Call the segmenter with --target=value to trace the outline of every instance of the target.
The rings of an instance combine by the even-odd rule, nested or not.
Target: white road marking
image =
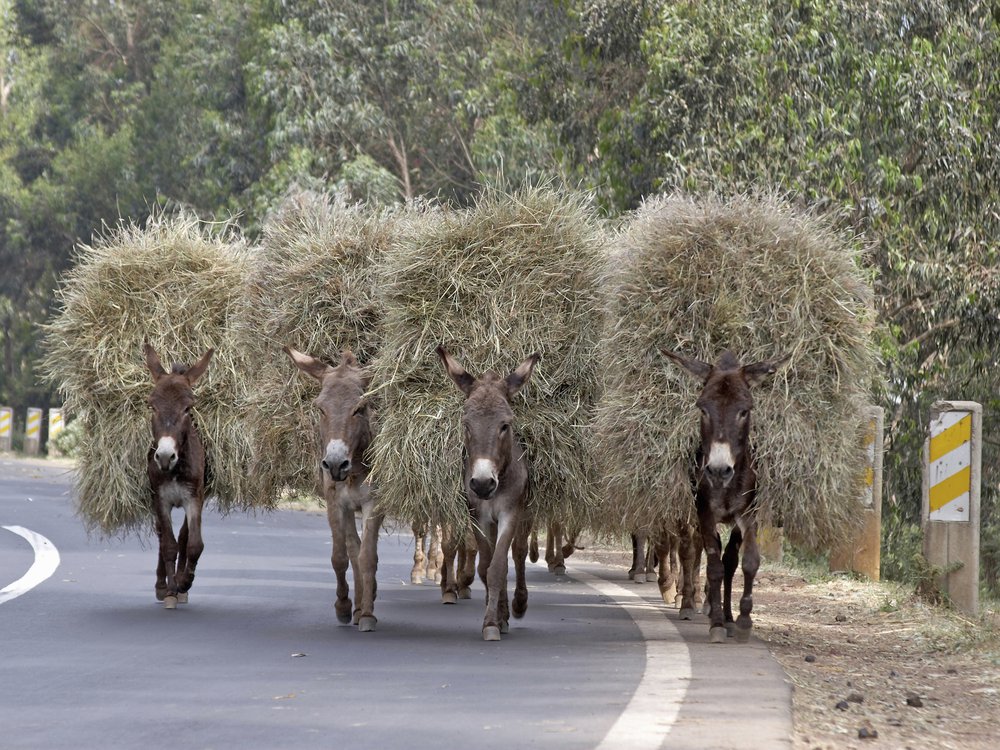
[[[47,538],[28,529],[18,526],[4,526],[4,528],[26,539],[31,545],[35,554],[35,560],[27,572],[21,578],[0,590],[0,604],[18,597],[45,581],[53,574],[60,564],[60,556],[57,549]]]
[[[596,750],[654,750],[661,747],[677,718],[691,679],[692,671],[688,649],[675,627],[667,618],[661,603],[651,603],[636,593],[575,568],[570,577],[580,580],[603,595],[612,599],[628,613],[642,633],[646,649],[645,669],[639,683],[625,708],[598,746]]]

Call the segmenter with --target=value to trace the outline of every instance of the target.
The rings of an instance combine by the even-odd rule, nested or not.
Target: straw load
[[[607,319],[600,349],[607,380],[594,423],[594,451],[601,461],[602,482],[600,524],[604,528],[647,529],[693,517],[692,460],[699,433],[699,416],[694,404],[701,386],[660,353],[665,348],[713,363],[726,348],[745,363],[791,354],[790,362],[770,381],[756,389],[751,438],[757,460],[759,521],[782,525],[790,539],[816,549],[842,537],[859,518],[864,459],[865,411],[877,378],[877,351],[873,342],[872,293],[852,243],[815,216],[803,212],[772,196],[731,199],[671,197],[650,201],[638,211],[617,240],[604,272]]]
[[[584,448],[583,428],[589,418],[598,386],[592,353],[599,331],[595,276],[602,255],[604,238],[584,198],[547,188],[526,189],[511,195],[488,191],[470,209],[442,213],[439,220],[386,254],[380,273],[385,312],[382,349],[375,363],[375,388],[380,388],[380,428],[372,449],[373,473],[385,511],[398,517],[465,523],[468,516],[462,491],[462,438],[460,422],[463,398],[443,369],[434,349],[441,344],[477,377],[491,368],[505,376],[533,351],[542,355],[530,382],[515,399],[515,426],[527,448],[531,470],[530,506],[537,518],[586,523],[592,503],[592,463]]]
[[[363,366],[371,364],[378,350],[382,310],[377,294],[376,267],[389,244],[395,241],[397,233],[417,220],[420,209],[374,212],[357,205],[347,205],[318,192],[299,191],[289,194],[276,213],[267,220],[250,275],[244,313],[240,316],[239,337],[254,361],[245,420],[254,447],[253,492],[261,503],[271,502],[285,491],[301,494],[321,494],[317,466],[318,439],[315,400],[319,384],[301,374],[281,348],[286,345],[336,365],[341,351],[349,348]]]
[[[81,442],[77,473],[78,512],[88,528],[109,536],[149,530],[151,519],[146,462],[151,439],[148,399],[153,384],[143,356],[143,341],[150,341],[169,369],[171,362],[194,363],[209,347],[216,350],[208,370],[195,387],[195,420],[206,448],[209,467],[206,491],[223,511],[249,507],[245,488],[251,448],[238,418],[247,364],[232,339],[231,323],[238,310],[248,265],[245,243],[229,225],[204,226],[192,217],[151,218],[145,227],[122,226],[78,252],[77,265],[64,276],[58,295],[61,308],[46,329],[46,377],[59,389],[68,413],[83,420],[86,438]]]

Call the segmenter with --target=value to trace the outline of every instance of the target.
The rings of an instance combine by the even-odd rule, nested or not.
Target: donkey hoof
[[[435,585],[440,585],[442,579],[441,575],[438,573],[433,576],[433,580]]]
[[[442,604],[451,605],[457,604],[458,598],[457,593],[450,591],[442,593]]]
[[[678,617],[679,620],[692,620],[694,617],[694,609],[690,607],[683,607],[679,610]]]
[[[566,571],[566,567],[563,565],[556,565],[551,571],[556,575],[565,575]]]
[[[458,598],[467,600],[472,598],[472,593],[470,587],[461,587],[458,592]]]
[[[633,577],[633,581],[638,584],[643,584],[647,581],[645,573],[635,573]]]
[[[358,622],[358,626],[359,632],[372,632],[376,630],[377,619],[373,616],[361,616]]]
[[[171,610],[176,609],[178,601],[178,597],[174,595],[167,595],[163,600],[165,610],[166,608]]]
[[[411,585],[421,585],[424,579],[421,575],[411,574]]]
[[[495,626],[487,626],[483,628],[483,641],[501,641],[501,631],[499,627]]]
[[[746,644],[750,639],[751,629],[750,627],[744,628],[736,626],[732,634],[736,643]]]
[[[509,621],[503,621],[500,625],[500,633],[505,634],[509,633]]]
[[[628,574],[628,579],[630,580],[634,580],[635,575],[634,571],[629,571]]]
[[[177,593],[177,603],[182,604],[187,604],[189,600],[189,595],[187,592]]]
[[[708,616],[711,612],[711,606],[709,602],[704,602],[701,607],[702,614]]]
[[[725,643],[727,640],[727,629],[723,626],[714,626],[710,628],[710,634],[709,643]]]
[[[344,611],[336,608],[336,616],[338,621],[342,624],[348,624],[352,622],[352,613],[349,611]]]

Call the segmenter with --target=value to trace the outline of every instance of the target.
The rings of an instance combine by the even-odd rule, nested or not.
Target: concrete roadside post
[[[61,454],[53,441],[64,427],[62,408],[50,408],[48,416],[48,431],[46,443],[46,451],[49,456],[57,456]]]
[[[866,434],[866,461],[864,469],[864,486],[862,500],[864,511],[863,525],[855,538],[831,551],[829,565],[830,571],[852,571],[877,582],[880,578],[880,555],[884,432],[884,410],[874,405],[869,412],[868,428]]]
[[[12,433],[13,409],[9,407],[0,407],[0,451],[12,451]]]
[[[27,409],[26,430],[25,428],[24,450],[27,455],[37,455],[40,453],[41,441],[42,409],[30,407]]]
[[[976,402],[956,401],[938,401],[931,406],[928,438],[924,445],[922,514],[925,557],[930,565],[944,569],[960,564],[958,569],[940,576],[939,583],[942,591],[947,594],[955,606],[969,614],[978,614],[979,569],[982,406]]]

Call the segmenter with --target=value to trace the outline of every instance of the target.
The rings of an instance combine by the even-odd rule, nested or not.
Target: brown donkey
[[[201,520],[204,501],[206,454],[190,412],[194,404],[193,385],[205,371],[214,352],[211,348],[191,368],[176,363],[169,374],[165,371],[158,355],[148,342],[143,345],[146,364],[153,378],[154,388],[148,400],[151,411],[152,443],[147,456],[147,473],[151,488],[155,530],[159,541],[159,546],[155,595],[167,609],[175,609],[177,604],[187,602],[199,558],[204,548],[201,530]],[[171,513],[174,508],[184,508],[184,520],[176,539],[173,532]]]
[[[526,611],[528,594],[525,579],[525,566],[531,523],[526,507],[528,488],[528,467],[524,449],[513,428],[512,399],[529,379],[540,356],[537,352],[530,356],[505,378],[491,371],[476,379],[440,346],[437,350],[448,374],[466,397],[462,417],[465,451],[464,488],[480,553],[478,572],[487,589],[487,602],[482,632],[484,641],[497,641],[509,628],[509,613],[520,619]],[[507,589],[508,554],[513,551],[516,581],[513,600],[508,606]]]
[[[321,392],[314,402],[320,413],[321,461],[324,495],[332,538],[332,563],[337,579],[336,616],[341,623],[355,622],[361,632],[375,631],[377,621],[373,612],[376,594],[377,544],[383,516],[373,511],[374,500],[368,480],[369,468],[365,455],[371,440],[368,403],[364,396],[371,381],[350,351],[343,351],[337,368],[286,346],[284,350],[298,368],[321,384]],[[355,605],[351,601],[347,575],[348,563],[354,571]],[[362,514],[362,533],[359,539],[354,517],[359,510]]]
[[[707,558],[708,593],[711,643],[724,642],[728,631],[740,642],[747,642],[751,631],[752,590],[760,559],[756,536],[756,476],[749,439],[752,404],[751,387],[759,384],[775,373],[788,357],[741,366],[731,352],[725,351],[714,366],[665,350],[665,355],[702,382],[703,387],[696,404],[701,412],[701,441],[697,453],[696,504],[700,530]],[[744,589],[740,602],[740,614],[734,625],[731,604],[732,582],[739,559],[741,545]],[[719,523],[733,524],[724,555],[721,549],[721,539],[717,527]],[[720,601],[720,587],[724,583],[724,600]]]

